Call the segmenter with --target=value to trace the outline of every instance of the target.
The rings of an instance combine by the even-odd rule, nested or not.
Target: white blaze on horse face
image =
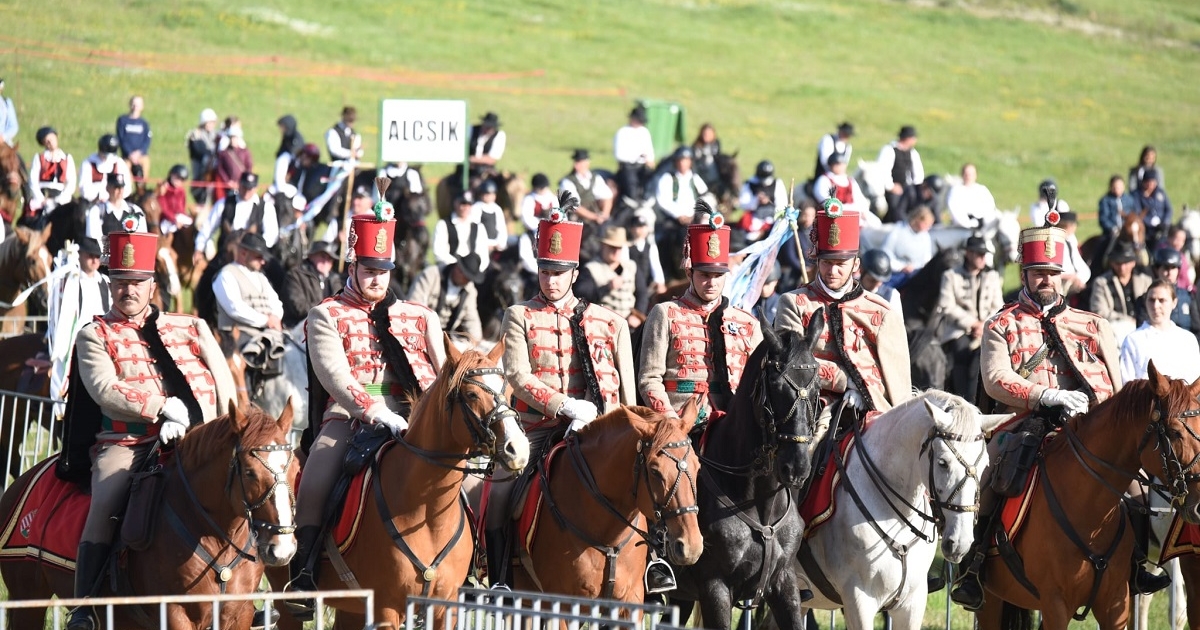
[[[511,470],[523,470],[528,463],[530,455],[530,445],[527,437],[519,425],[515,416],[507,415],[502,422],[506,438],[505,443],[497,445],[497,452],[509,454],[510,460],[506,466]]]
[[[286,487],[275,486],[272,499],[277,512],[280,526],[289,527],[294,525],[294,513],[291,498],[291,494]],[[275,556],[279,558],[290,558],[296,551],[296,540],[293,534],[272,536],[272,542]],[[268,451],[266,459],[272,474],[286,473],[288,464],[292,454],[287,450]]]

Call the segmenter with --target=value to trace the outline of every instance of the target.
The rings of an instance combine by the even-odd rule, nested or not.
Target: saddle
[[[268,329],[260,332],[256,331],[252,334],[243,330],[243,334],[250,338],[242,344],[241,352],[248,369],[255,371],[260,377],[267,378],[282,375],[282,362],[286,349],[286,341],[282,331]]]

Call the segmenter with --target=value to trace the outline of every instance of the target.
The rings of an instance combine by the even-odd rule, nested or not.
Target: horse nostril
[[[684,558],[686,549],[683,540],[677,540],[674,544],[674,549],[673,549],[675,558]]]

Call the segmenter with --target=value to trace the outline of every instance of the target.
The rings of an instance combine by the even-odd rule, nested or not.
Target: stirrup
[[[72,610],[65,626],[66,630],[98,630],[99,626],[99,622],[91,606],[87,605],[83,605]]]
[[[293,618],[301,622],[311,621],[315,618],[316,602],[315,598],[292,600],[280,599],[275,602],[286,609]],[[305,593],[315,591],[311,574],[307,570],[303,570],[292,580],[285,585],[283,591],[289,593]],[[293,585],[306,579],[308,585],[313,585],[313,589],[294,589]]]
[[[252,619],[251,630],[271,630],[275,627],[280,617],[279,612],[272,606],[270,602],[266,602],[263,609],[256,610]]]
[[[654,558],[648,562],[644,574],[644,591],[649,594],[656,594],[668,592],[674,590],[677,585],[672,567],[662,558]]]

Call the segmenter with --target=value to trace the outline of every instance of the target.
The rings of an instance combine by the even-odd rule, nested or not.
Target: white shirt
[[[751,181],[747,180],[743,185],[739,194],[738,202],[740,207],[744,210],[753,211],[757,210],[759,206],[759,201],[756,195],[751,188]],[[786,187],[781,179],[776,177],[774,187],[774,206],[776,211],[782,211],[787,205],[788,200]],[[757,184],[757,180],[753,183]]]
[[[105,306],[111,297],[107,297],[110,291],[108,278],[103,274],[96,272],[90,275],[80,272],[79,281],[81,297],[78,318],[78,322],[90,322],[97,316],[103,316],[107,310]]]
[[[449,220],[458,235],[458,252],[451,251],[447,221],[439,220],[435,225],[433,244],[433,251],[435,262],[442,265],[453,264],[457,262],[458,258],[466,256],[473,251],[479,255],[482,261],[481,270],[486,269],[490,261],[486,231],[480,223],[478,213],[474,211],[466,218],[461,218],[456,214],[452,215]],[[478,234],[474,250],[471,249],[470,236],[472,224],[477,226]]]
[[[1183,329],[1168,319],[1161,328],[1151,326],[1148,321],[1127,336],[1121,348],[1120,359],[1122,379],[1126,382],[1133,380],[1146,378],[1149,360],[1153,360],[1158,371],[1174,379],[1182,379],[1190,383],[1200,376],[1200,350],[1195,335]]]
[[[1067,275],[1073,274],[1084,284],[1088,283],[1091,277],[1091,270],[1089,266],[1083,259],[1076,236],[1073,234],[1066,237],[1066,247],[1063,266],[1063,273]]]
[[[996,215],[996,204],[993,196],[985,185],[976,182],[969,185],[965,184],[956,185],[951,188],[947,196],[946,202],[950,215],[952,225],[972,229],[980,227],[984,224],[992,221]]]
[[[653,142],[650,132],[645,126],[633,127],[628,125],[621,128],[615,133],[613,144],[613,153],[615,160],[619,163],[645,164],[655,162],[655,156]]]
[[[328,130],[325,137],[327,148],[334,161],[342,161],[354,159],[362,144],[361,136],[356,132],[352,132],[351,147],[350,149],[343,148],[341,143],[342,137],[336,125]]]
[[[1039,227],[1043,226],[1049,210],[1048,203],[1044,200],[1040,200],[1031,205],[1029,215],[1032,226]],[[1066,212],[1070,212],[1070,206],[1065,200],[1059,199],[1057,202],[1057,209],[1060,214]]]
[[[888,173],[889,181],[895,162],[895,141],[886,145],[882,148],[878,157],[877,167]],[[913,185],[920,184],[925,178],[922,161],[915,147],[910,150],[912,165],[911,182],[899,182],[903,185]]]
[[[77,176],[76,167],[73,157],[60,149],[53,151],[43,151],[33,157],[29,175],[29,179],[31,191],[30,206],[39,209],[44,203],[45,199],[41,187],[58,190],[58,194],[54,196],[54,201],[60,205],[70,202],[76,190],[77,184]],[[65,162],[64,167],[65,182],[61,184],[57,182],[40,182],[41,164],[43,155],[48,162]]]
[[[418,195],[423,193],[423,186],[420,174],[417,170],[408,167],[406,163],[399,163],[401,164],[389,165],[384,170],[384,174],[388,177],[392,179],[392,186],[398,185],[397,180],[403,179],[407,186],[409,193]]]
[[[649,255],[651,282],[665,285],[665,275],[661,266],[661,262],[656,242],[652,239],[648,237],[639,241],[636,240],[630,243],[627,252],[636,249],[640,251],[646,247],[649,247]]]
[[[488,249],[502,249],[507,246],[508,236],[507,220],[503,211],[498,204],[479,201],[475,203],[472,209],[472,214],[477,217],[481,217],[485,214],[493,215],[493,219],[496,227],[497,233],[496,237],[493,239],[487,239],[486,229],[481,225],[480,238],[486,240]]]
[[[673,171],[668,171],[659,178],[657,186],[656,201],[659,207],[668,214],[676,218],[691,217],[695,211],[695,203],[698,195],[703,195],[709,192],[705,183],[693,170],[681,175]],[[676,183],[679,192],[675,195]]]
[[[196,239],[196,251],[204,251],[206,245],[211,239],[213,234],[220,225],[225,208],[225,199],[221,199],[214,204],[204,224],[199,229]],[[272,247],[277,243],[279,231],[278,226],[278,218],[273,198],[269,196],[264,199],[262,235],[267,246]],[[235,210],[231,228],[235,230],[246,229],[254,208],[260,201],[260,196],[256,193],[248,200],[239,199]]]
[[[857,211],[860,215],[860,224],[866,215],[876,216],[871,212],[869,201],[856,180],[847,174],[837,175],[828,171],[815,180],[813,187],[813,196],[818,205],[822,204],[825,200],[833,196],[834,186],[845,187],[849,182],[852,192],[852,202],[848,204],[843,204],[845,210]],[[875,217],[877,223],[879,218]]]
[[[128,210],[133,210],[137,215],[137,225],[133,232],[144,233],[148,231],[144,212],[138,206],[128,203],[123,200],[104,201],[95,205],[88,209],[85,224],[85,235],[99,242],[104,243],[103,220],[105,214],[110,214],[120,220]]]
[[[558,200],[556,196],[547,189],[547,193],[539,194],[535,192],[527,194],[522,202],[521,215],[522,221],[526,228],[531,231],[536,231],[539,225],[540,219],[544,217],[539,216],[539,208],[545,209],[558,207]]]
[[[880,247],[891,256],[892,271],[898,272],[911,265],[914,271],[923,267],[931,260],[934,250],[932,238],[928,230],[917,233],[908,224],[904,223],[898,226],[889,233]]]
[[[497,130],[492,141],[490,149],[485,155],[499,161],[502,157],[506,147],[506,133],[502,130]],[[477,139],[476,144],[473,148],[472,153],[473,157],[483,157],[485,154],[483,148],[489,140],[484,134],[480,133]]]
[[[840,139],[837,133],[823,135],[817,147],[818,156],[818,160],[823,170],[827,170],[827,165],[828,159],[835,151],[839,151],[845,154],[848,164],[852,151],[852,147],[849,142]]]
[[[132,176],[127,163],[114,154],[109,154],[102,160],[98,154],[93,154],[82,164],[78,180],[80,195],[86,202],[107,201],[109,198],[107,190],[107,175],[114,172],[119,172],[125,176],[125,186],[122,192],[122,197],[127,198],[133,194],[133,185]]]
[[[584,174],[574,174],[585,188],[589,189],[596,200],[607,200],[613,198],[613,193],[603,178],[596,176],[590,171]],[[563,178],[559,183],[559,191],[565,190],[574,193],[578,198],[579,194],[575,185],[569,178]]]
[[[281,193],[286,197],[294,197],[298,191],[295,186],[288,182],[288,173],[294,158],[291,153],[283,152],[276,158],[274,170],[273,183],[274,191]]]
[[[218,305],[229,317],[243,325],[255,328],[265,328],[270,314],[282,319],[283,307],[274,289],[261,271],[254,271],[236,262],[231,262],[221,269],[213,285],[214,295]],[[270,313],[266,314],[256,311],[242,298],[235,273],[242,273],[250,284],[254,285],[271,299]]]

